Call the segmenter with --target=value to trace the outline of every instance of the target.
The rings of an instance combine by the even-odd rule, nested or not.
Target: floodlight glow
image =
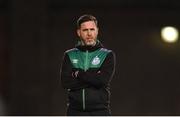
[[[168,26],[170,27],[164,27],[161,31],[161,36],[164,41],[169,43],[173,43],[177,41],[178,39],[179,33],[178,35],[178,30],[174,27]]]

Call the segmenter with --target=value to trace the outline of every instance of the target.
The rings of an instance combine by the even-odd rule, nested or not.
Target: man
[[[93,116],[91,115],[100,116],[107,116],[111,115],[110,108],[110,90],[109,85],[114,73],[115,69],[115,55],[111,50],[105,49],[101,43],[97,38],[98,34],[98,23],[95,17],[91,15],[83,15],[78,19],[77,24],[77,34],[79,37],[79,41],[75,48],[68,50],[64,53],[64,56],[61,68],[61,81],[62,85],[68,92],[67,115],[72,116]]]

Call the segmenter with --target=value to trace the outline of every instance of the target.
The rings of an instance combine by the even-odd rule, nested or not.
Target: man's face
[[[98,29],[94,21],[88,21],[83,23],[82,23],[80,27],[77,31],[77,33],[78,35],[85,45],[95,45],[98,33]]]

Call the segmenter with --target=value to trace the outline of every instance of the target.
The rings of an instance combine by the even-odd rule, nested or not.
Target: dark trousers
[[[67,114],[65,115],[70,116],[111,116],[111,114],[110,110],[107,109],[103,110],[89,111],[80,111],[68,108],[67,110]]]

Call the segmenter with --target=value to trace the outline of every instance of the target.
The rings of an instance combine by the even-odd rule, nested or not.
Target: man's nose
[[[91,35],[92,34],[90,30],[88,30],[88,35]]]

